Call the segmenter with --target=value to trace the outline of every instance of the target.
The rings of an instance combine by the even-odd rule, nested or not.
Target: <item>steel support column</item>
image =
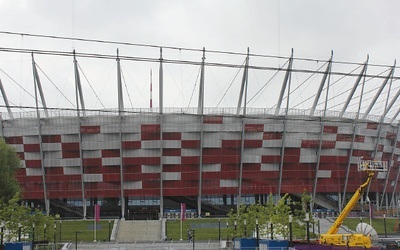
[[[164,204],[163,203],[163,65],[162,48],[160,48],[160,55],[159,62],[160,60],[159,73],[159,107],[160,105],[159,112],[159,116],[160,132],[159,130],[160,136],[160,216],[159,216],[161,220],[163,217]]]
[[[205,69],[205,48],[203,48],[203,54],[201,66],[201,74],[200,78],[199,95],[198,109],[198,113],[200,121],[200,135],[199,156],[199,189],[197,201],[197,205],[198,217],[201,217],[202,209],[202,181],[203,159],[203,147],[204,127],[203,123],[204,119],[204,85],[205,77],[204,79]]]
[[[80,104],[84,105],[83,102],[83,95],[82,91],[77,62],[75,55],[75,50],[74,52],[74,56],[73,60],[74,64],[75,84],[75,89],[76,107],[77,121],[79,128],[78,132],[79,142],[79,164],[81,179],[81,191],[82,195],[83,213],[83,219],[86,219],[87,213],[87,207],[85,193],[84,171],[83,162],[82,138],[81,127],[81,112],[80,112],[82,109],[82,114],[85,114],[84,108],[80,109]]]
[[[240,159],[239,174],[238,192],[237,203],[237,210],[238,212],[241,204],[242,191],[243,169],[243,161],[244,149],[245,125],[245,121],[247,102],[248,79],[249,54],[249,47],[247,50],[247,54],[245,66],[242,81],[241,94],[244,91],[243,115],[241,119],[242,126],[241,137]],[[237,112],[241,111],[240,110],[240,107],[242,98],[240,96],[239,100]],[[239,115],[238,113],[236,114]]]
[[[34,78],[35,100],[37,117],[38,135],[40,151],[41,167],[42,175],[43,189],[44,199],[46,214],[49,215],[50,206],[50,202],[48,198],[46,180],[46,173],[44,163],[43,141],[42,136],[41,116],[40,114],[38,100],[38,89],[39,91],[42,99],[42,103],[44,106],[46,117],[48,116],[44,101],[44,97],[41,86],[40,81],[38,74],[36,70],[36,65],[34,59],[33,52],[32,54],[32,62]]]
[[[123,166],[122,141],[123,141],[122,134],[122,118],[124,110],[123,93],[122,89],[121,70],[119,54],[119,51],[117,50],[117,76],[118,98],[118,118],[119,136],[120,146],[119,144],[120,162],[120,178],[121,210],[121,219],[125,221],[125,214],[126,204],[124,192],[124,180],[123,176],[124,176]]]

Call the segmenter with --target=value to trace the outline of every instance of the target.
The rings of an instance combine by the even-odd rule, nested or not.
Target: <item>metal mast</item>
[[[83,94],[81,86],[80,78],[79,73],[78,66],[75,54],[75,49],[73,52],[73,56],[75,79],[75,92],[76,102],[76,110],[78,121],[79,128],[81,127],[81,121],[80,116],[81,118],[80,109],[82,112],[83,116],[85,116],[85,112]],[[86,219],[87,211],[87,206],[85,193],[84,174],[83,162],[82,137],[81,129],[79,129],[79,165],[80,169],[81,181],[81,191],[82,195],[83,211],[83,219]],[[82,109],[81,110],[79,106],[80,102],[82,105]]]
[[[5,104],[10,118],[13,119],[14,119],[13,114],[10,107],[7,96],[2,83],[1,78],[0,80],[0,87],[3,98]]]
[[[41,120],[41,118],[39,109],[38,98],[38,88],[42,98],[42,103],[44,100],[44,98],[40,83],[39,77],[36,69],[36,65],[34,59],[33,52],[32,54],[32,62],[34,78],[35,101],[36,107],[37,119],[38,133],[40,149],[41,169],[42,173],[43,191],[46,214],[49,215],[50,206],[50,202],[48,198],[46,180],[45,168],[44,163],[43,141],[42,137]],[[48,116],[47,111],[45,108],[45,112],[46,116]],[[42,104],[45,106],[45,103]]]
[[[119,152],[120,154],[120,180],[121,202],[121,219],[124,220],[125,218],[125,213],[126,205],[124,193],[124,180],[123,175],[124,177],[123,165],[122,156],[123,158],[122,149],[122,113],[124,112],[123,93],[122,89],[121,70],[119,54],[119,50],[117,49],[117,74],[118,96],[118,112],[119,130],[120,148]]]
[[[331,66],[332,66],[333,50],[331,53],[331,58],[329,59],[327,67],[322,80],[321,82],[317,93],[312,107],[310,112],[310,116],[313,116],[317,105],[321,94],[325,83],[328,76],[329,74],[330,76]]]
[[[160,108],[159,109],[160,129],[160,180],[160,219],[164,218],[163,217],[164,206],[163,205],[163,62],[162,53],[162,49],[160,46],[160,55],[159,62],[160,60],[159,73],[159,104]]]
[[[241,94],[239,98],[239,101],[237,111],[237,115],[239,115],[242,100],[243,92],[244,91],[243,115],[242,120],[242,124],[241,145],[240,162],[239,171],[239,179],[238,188],[237,207],[237,211],[239,211],[240,206],[241,202],[242,192],[243,168],[244,143],[245,131],[245,121],[247,102],[248,77],[249,55],[249,48],[247,48],[247,54],[245,66],[243,74],[241,90]]]
[[[204,79],[205,67],[205,49],[203,46],[203,54],[201,66],[201,73],[200,80],[199,93],[198,110],[198,114],[200,117],[200,132],[199,165],[199,190],[197,202],[198,210],[198,214],[199,218],[201,216],[202,208],[201,200],[202,196],[202,181],[203,159],[203,144],[204,130],[203,126],[204,116],[204,83],[205,77]]]

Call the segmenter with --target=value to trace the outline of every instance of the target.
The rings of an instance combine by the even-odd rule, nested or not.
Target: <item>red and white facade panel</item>
[[[387,192],[398,192],[400,188],[397,178],[399,169],[400,142],[396,141],[397,127],[387,124],[380,126],[376,123],[358,121],[353,129],[353,121],[346,119],[321,120],[314,117],[259,117],[245,118],[230,116],[199,116],[180,114],[165,114],[161,117],[156,114],[138,114],[119,117],[110,115],[80,118],[60,117],[41,119],[39,128],[37,119],[29,118],[3,121],[2,132],[7,142],[15,148],[22,161],[22,167],[18,174],[18,178],[23,186],[25,199],[42,199],[46,189],[48,198],[79,198],[120,197],[122,192],[127,196],[160,196],[160,181],[163,180],[163,196],[197,196],[200,188],[203,195],[238,194],[238,189],[241,185],[243,195],[276,193],[281,182],[281,192],[300,193],[304,190],[313,191],[317,174],[316,191],[323,193],[334,193],[343,192],[348,178],[347,189],[350,193],[358,186],[363,175],[357,172],[356,164],[360,158],[389,161],[391,168],[387,182],[385,173],[378,175],[371,186],[371,192],[383,192],[385,184]],[[240,164],[243,164],[242,181],[240,185]],[[346,177],[349,161],[350,165],[349,175]],[[242,130],[245,136],[242,141]]]

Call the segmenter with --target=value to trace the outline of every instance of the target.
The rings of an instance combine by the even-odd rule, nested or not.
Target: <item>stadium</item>
[[[23,198],[27,205],[42,208],[51,213],[66,217],[92,218],[95,204],[101,205],[101,216],[116,216],[123,219],[153,219],[174,217],[182,202],[187,204],[188,217],[222,215],[242,204],[264,203],[272,197],[277,198],[288,193],[296,200],[306,191],[313,197],[312,210],[340,211],[365,178],[365,174],[356,170],[360,159],[388,163],[388,171],[376,175],[357,209],[363,210],[366,202],[375,210],[398,212],[399,188],[399,94],[394,66],[370,64],[367,60],[361,63],[333,61],[333,54],[326,60],[293,57],[294,51],[287,58],[254,54],[174,48],[155,48],[150,46],[145,49],[158,51],[159,56],[140,57],[129,55],[113,55],[70,52],[1,48],[1,54],[30,56],[34,103],[30,105],[16,105],[7,96],[7,82],[15,82],[2,66],[1,87],[4,104],[2,108],[1,133],[7,143],[16,149],[23,165],[16,175],[23,189]],[[88,108],[85,102],[82,72],[77,60],[90,60],[93,67],[100,59],[116,62],[115,78],[116,106],[112,108]],[[74,67],[72,88],[74,95],[71,107],[47,103],[46,96],[57,94],[43,85],[44,74],[35,58],[51,57],[61,60],[66,57]],[[126,107],[126,100],[130,98],[121,66],[132,62],[148,64],[156,68],[146,84],[148,103],[145,107]],[[169,97],[176,98],[171,91],[165,71],[170,66],[169,75],[180,74],[176,67],[194,68],[198,73],[191,92],[183,95],[192,97],[189,105],[178,107],[167,107]],[[212,81],[205,76],[212,74],[218,82],[224,74],[233,79],[219,95]],[[195,54],[198,60],[180,59],[164,51],[177,51]],[[212,106],[207,103],[207,98],[215,93],[221,101]],[[159,104],[153,107],[153,80],[158,91],[154,99]],[[263,79],[259,86],[254,87],[256,79]],[[235,63],[238,57],[242,63]],[[295,99],[301,95],[301,102]],[[225,102],[230,106],[222,107]]]

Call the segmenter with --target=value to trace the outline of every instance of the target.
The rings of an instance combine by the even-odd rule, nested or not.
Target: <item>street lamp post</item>
[[[46,236],[46,232],[47,226],[48,225],[44,224],[44,239],[45,241],[47,237]]]
[[[0,239],[0,245],[2,248],[3,244],[3,235],[5,223],[2,221],[0,223],[0,227],[1,231],[0,232],[1,232]]]
[[[221,220],[219,217],[218,222],[218,237],[219,235],[218,239],[220,242],[221,238]]]
[[[309,214],[307,211],[305,219],[306,223],[307,231],[306,230],[307,234],[307,241],[308,245],[310,242],[310,238],[309,225]]]
[[[292,235],[293,237],[292,230],[292,219],[293,221],[292,215],[289,215],[289,247],[292,247],[293,240]]]
[[[238,221],[234,220],[234,237],[236,237],[236,236],[237,232],[236,234],[237,230],[237,222]]]
[[[77,245],[78,247],[78,233],[81,233],[83,231],[76,231],[75,234],[75,248],[76,250],[78,249]]]
[[[258,217],[256,217],[256,222],[255,220],[256,224],[256,246],[259,247],[259,224]]]
[[[18,242],[21,242],[21,227],[22,227],[21,223],[18,223]]]
[[[56,235],[57,233],[56,228],[57,230],[56,222],[54,222],[54,228],[53,226],[54,230],[54,246],[56,243]]]
[[[275,239],[274,238],[273,233],[273,224],[271,220],[270,224],[271,234],[271,240]]]
[[[62,230],[61,229],[62,225],[62,221],[60,219],[59,224],[59,242],[63,241],[62,240]]]
[[[246,222],[246,217],[243,222],[244,222],[244,237],[247,238],[246,226],[247,220]]]
[[[35,241],[35,224],[33,221],[32,226],[32,232],[33,230],[32,235],[32,248],[35,249],[34,247]]]
[[[110,243],[111,237],[111,220],[109,220],[108,223],[108,239]]]
[[[228,228],[229,224],[230,223],[226,222],[226,243],[227,245],[229,240],[228,235]]]
[[[387,215],[383,214],[384,223],[384,227],[385,239],[387,237],[386,224],[386,216]]]

